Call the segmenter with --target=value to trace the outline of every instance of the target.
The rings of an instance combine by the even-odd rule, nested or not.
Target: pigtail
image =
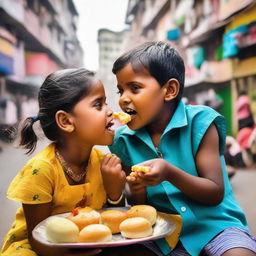
[[[38,119],[39,121],[38,117],[29,117],[25,119],[21,126],[20,133],[20,139],[19,146],[25,149],[29,149],[28,150],[25,154],[29,154],[33,153],[36,147],[37,141],[38,139],[36,133],[34,132],[33,125]]]

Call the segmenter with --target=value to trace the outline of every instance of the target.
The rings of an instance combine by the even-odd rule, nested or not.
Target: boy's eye
[[[123,91],[123,89],[119,88],[118,89],[117,94],[122,95]]]

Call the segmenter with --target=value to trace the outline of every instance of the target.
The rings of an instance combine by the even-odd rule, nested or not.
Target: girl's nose
[[[107,116],[112,116],[113,112],[112,110],[108,108],[107,112]]]

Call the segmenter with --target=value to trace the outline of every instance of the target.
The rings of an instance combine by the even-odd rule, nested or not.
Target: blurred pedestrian
[[[37,136],[34,131],[33,126],[35,122],[39,121],[46,137],[53,142],[32,158],[28,162],[13,180],[8,190],[8,198],[22,203],[22,207],[17,212],[15,221],[6,237],[2,247],[1,256],[9,256],[13,255],[32,256],[39,255],[43,256],[74,255],[70,251],[64,248],[53,247],[41,244],[33,238],[32,231],[37,224],[49,216],[72,211],[77,206],[87,206],[100,210],[107,200],[110,204],[117,205],[123,198],[122,190],[125,182],[125,175],[121,168],[120,159],[110,153],[105,156],[103,152],[93,147],[95,145],[109,145],[113,143],[114,132],[111,128],[112,124],[112,111],[107,107],[105,93],[103,85],[92,72],[82,68],[56,71],[47,77],[40,89],[38,98],[39,102],[39,115],[27,118],[22,125],[20,145],[30,153],[34,151],[37,141]],[[75,255],[95,255],[101,251],[95,249],[90,249],[79,253],[75,251]],[[112,185],[115,180],[115,186]]]

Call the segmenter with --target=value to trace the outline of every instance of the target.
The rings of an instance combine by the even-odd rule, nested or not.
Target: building
[[[99,54],[99,68],[98,73],[105,87],[107,98],[108,103],[110,108],[116,111],[119,109],[118,102],[118,97],[117,93],[113,93],[113,89],[117,91],[115,77],[112,72],[112,67],[115,60],[120,56],[124,49],[124,45],[126,37],[128,31],[124,30],[119,32],[115,32],[107,29],[100,29],[98,32]]]
[[[252,110],[254,115],[256,115],[256,0],[245,0],[241,1],[233,0],[160,0],[156,1],[150,0],[129,0],[126,18],[126,23],[130,24],[131,30],[128,41],[126,43],[127,49],[145,41],[152,40],[160,40],[167,41],[175,46],[184,58],[186,67],[186,75],[184,95],[191,102],[195,102],[199,104],[209,104],[210,101],[215,98],[221,99],[223,103],[218,110],[226,117],[228,134],[233,135],[237,133],[237,121],[234,109],[234,103],[236,102],[238,91],[244,88],[248,93],[252,102]]]
[[[72,0],[46,0],[42,1],[36,0],[0,0],[0,126],[14,126],[18,120],[25,117],[37,114],[38,109],[36,100],[38,89],[45,77],[50,73],[60,68],[77,67],[82,66],[83,53],[76,35],[78,14],[75,6]]]

